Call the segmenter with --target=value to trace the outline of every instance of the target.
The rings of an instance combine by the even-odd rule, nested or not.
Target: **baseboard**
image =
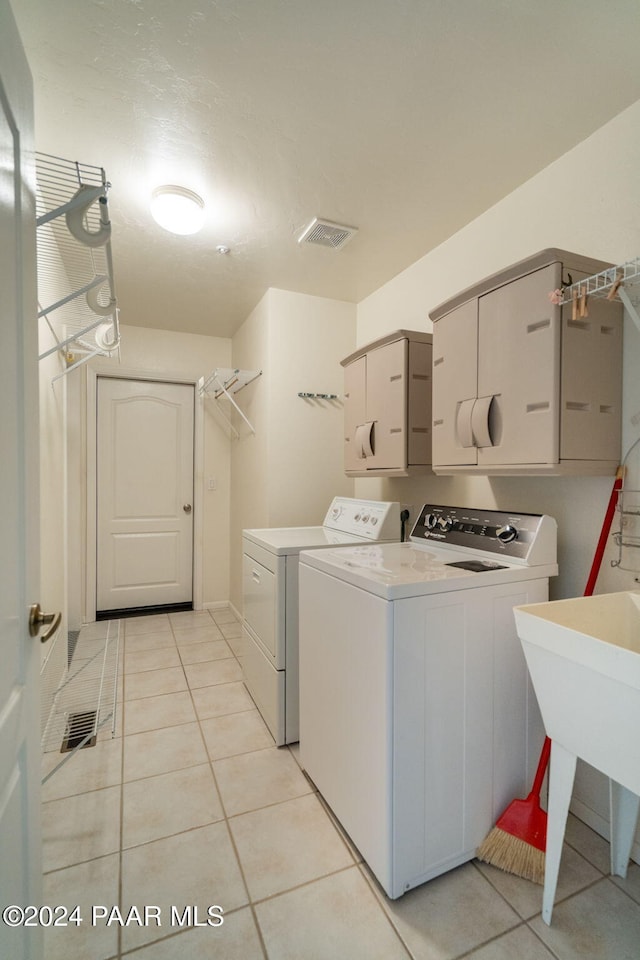
[[[574,798],[570,805],[570,812],[592,829],[600,836],[609,842],[610,838],[610,826],[609,821],[584,803]],[[636,864],[640,864],[640,841],[636,838],[631,850],[631,858]]]
[[[242,616],[240,611],[238,611],[234,604],[230,601],[208,601],[203,603],[203,609],[230,609],[234,614],[238,620],[242,620]]]

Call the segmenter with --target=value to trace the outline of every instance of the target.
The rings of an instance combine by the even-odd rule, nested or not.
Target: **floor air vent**
[[[329,247],[333,249],[340,249],[357,233],[357,228],[347,226],[320,219],[315,217],[298,239],[298,243],[307,243]]]
[[[76,749],[89,734],[95,729],[96,715],[96,710],[74,713],[68,716],[67,727],[60,752],[69,752]],[[92,735],[83,746],[83,748],[94,746],[96,742],[96,736]]]

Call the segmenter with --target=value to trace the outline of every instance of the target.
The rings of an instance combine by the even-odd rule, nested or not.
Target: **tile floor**
[[[240,626],[230,610],[216,610],[122,620],[122,697],[115,740],[104,732],[96,746],[79,752],[45,784],[43,802],[44,904],[79,906],[83,924],[46,930],[46,960],[260,960],[458,960],[637,960],[640,956],[640,867],[632,864],[626,881],[608,878],[608,845],[580,822],[571,818],[552,927],[547,929],[540,917],[541,887],[473,861],[391,902],[383,894],[300,770],[297,747],[276,749],[240,678]],[[211,912],[212,925],[206,925],[208,906],[221,906],[225,923],[215,926],[218,911]],[[131,906],[157,910],[125,922]],[[45,766],[54,767],[58,756],[46,755]],[[119,904],[122,923],[110,909]],[[102,908],[92,926],[92,908]],[[97,625],[84,629],[87,638]]]

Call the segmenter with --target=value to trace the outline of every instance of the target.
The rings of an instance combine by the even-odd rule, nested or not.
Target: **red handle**
[[[550,756],[551,746],[551,740],[547,735],[544,741],[533,784],[530,792],[530,796],[539,797]]]
[[[602,528],[596,549],[589,576],[585,589],[584,596],[592,596],[595,587],[612,522],[618,498],[619,492],[622,487],[623,479],[623,470],[619,467],[610,497]]]
[[[584,596],[591,596],[594,591],[617,503],[619,493],[622,487],[624,474],[623,468],[619,467],[616,476],[603,522],[603,524],[585,589]],[[531,791],[531,796],[539,796],[550,756],[551,744],[550,738],[546,735]]]

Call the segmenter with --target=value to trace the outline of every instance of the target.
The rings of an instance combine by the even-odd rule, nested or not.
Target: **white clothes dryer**
[[[278,745],[299,741],[298,654],[298,558],[301,550],[327,548],[402,539],[399,503],[336,497],[332,502],[321,526],[251,529],[243,530],[243,640],[241,656],[244,683]]]
[[[302,552],[299,559],[300,755],[303,766],[391,899],[471,858],[505,806],[528,786],[545,735],[515,625],[513,606],[547,599],[548,578],[556,574],[556,522],[547,516],[425,504],[407,542]]]

